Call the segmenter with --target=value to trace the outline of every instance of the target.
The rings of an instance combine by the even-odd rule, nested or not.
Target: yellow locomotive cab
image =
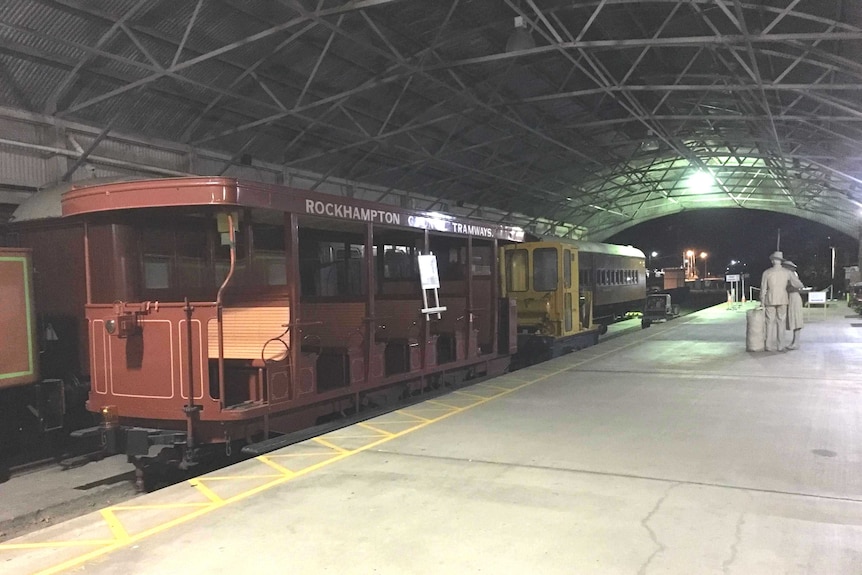
[[[577,247],[558,242],[544,241],[509,245],[502,248],[503,273],[501,274],[502,292],[517,302],[518,332],[548,336],[557,338],[575,335],[592,328],[591,298],[589,293],[581,293],[579,284],[578,253]]]

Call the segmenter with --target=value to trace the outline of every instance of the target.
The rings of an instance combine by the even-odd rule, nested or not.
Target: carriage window
[[[520,249],[514,250],[506,251],[505,260],[506,266],[507,290],[511,292],[524,291],[528,290],[528,255],[526,250]]]
[[[540,248],[534,250],[533,255],[534,272],[533,279],[534,291],[556,291],[558,283],[558,261],[556,248]]]

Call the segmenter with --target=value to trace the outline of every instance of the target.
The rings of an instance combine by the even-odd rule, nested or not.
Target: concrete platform
[[[781,353],[745,352],[745,312],[720,306],[641,331],[627,333],[590,348],[317,438],[3,544],[0,548],[0,573],[73,572],[116,574],[293,572],[297,573],[672,573],[685,574],[862,573],[862,319],[842,307],[809,311],[801,350]]]

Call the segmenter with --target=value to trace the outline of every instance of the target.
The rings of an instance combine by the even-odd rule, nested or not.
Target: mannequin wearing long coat
[[[793,337],[788,349],[798,349],[800,342],[800,334],[803,327],[803,304],[801,294],[798,292],[805,287],[799,278],[796,270],[796,266],[789,262],[788,266],[787,263],[781,264],[790,271],[790,281],[787,287],[789,299],[787,313],[787,329],[793,332]]]

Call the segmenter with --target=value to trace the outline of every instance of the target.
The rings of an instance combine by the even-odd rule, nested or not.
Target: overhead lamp
[[[708,171],[697,171],[688,179],[688,187],[695,193],[706,193],[710,192],[714,183],[714,178]]]
[[[535,42],[530,33],[527,29],[525,19],[521,16],[514,17],[514,24],[515,28],[509,36],[506,46],[506,52],[511,53],[535,48]]]
[[[655,136],[654,132],[650,129],[648,131],[645,139],[641,141],[640,146],[640,150],[645,152],[649,152],[658,151],[660,148],[659,140]]]

